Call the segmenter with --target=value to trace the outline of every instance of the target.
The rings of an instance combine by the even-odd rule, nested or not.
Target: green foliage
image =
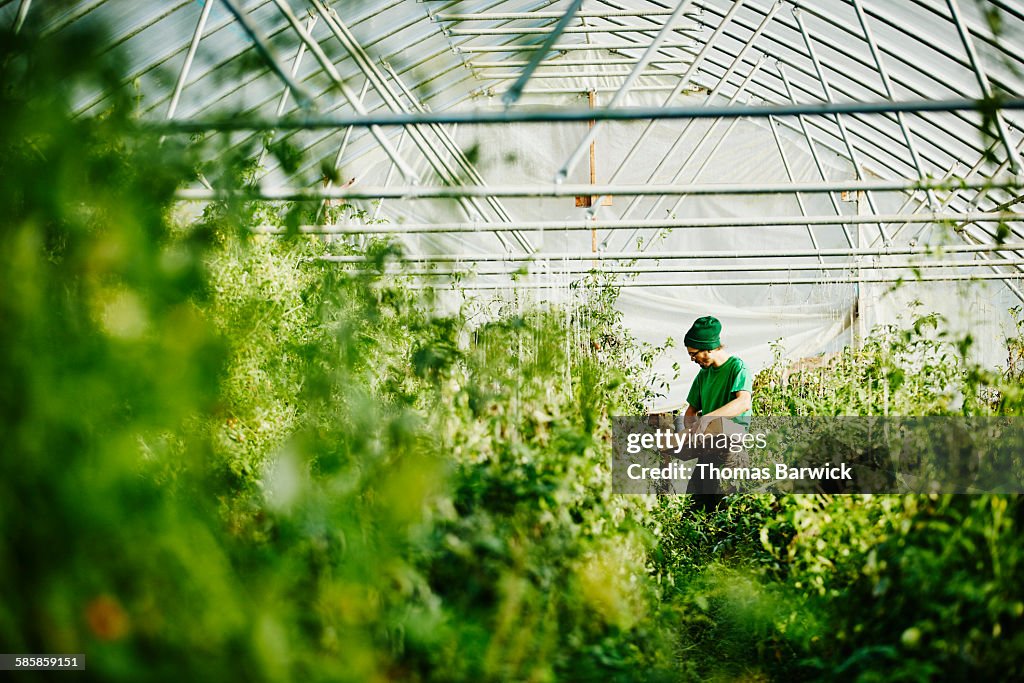
[[[1018,414],[1022,406],[1019,382],[1010,373],[1003,377],[968,360],[968,352],[974,341],[969,334],[957,339],[945,331],[946,321],[938,314],[920,314],[916,312],[906,326],[892,325],[879,326],[856,348],[847,347],[836,354],[789,365],[782,358],[783,349],[775,346],[775,364],[760,372],[754,382],[754,408],[759,414],[813,416],[844,415],[965,415]],[[1007,342],[1010,354],[1008,373],[1015,367],[1016,342],[1012,338]]]
[[[115,678],[228,676],[238,667],[210,654],[246,650],[248,611],[202,481],[194,477],[210,449],[186,424],[196,414],[213,410],[224,350],[195,307],[205,299],[203,258],[208,242],[202,231],[173,239],[165,216],[174,190],[189,173],[191,162],[175,145],[125,135],[127,97],[114,87],[118,65],[99,52],[100,35],[70,34],[37,41],[7,34],[0,38],[0,198],[6,209],[1,225],[6,247],[0,257],[0,326],[5,331],[0,352],[0,410],[5,456],[0,462],[0,589],[6,597],[0,609],[0,637],[12,651],[89,652],[89,668]],[[70,118],[71,97],[88,87],[110,88],[115,93],[108,110],[101,116]]]
[[[845,680],[1015,679],[1021,677],[1019,613],[1024,613],[1024,593],[1011,578],[1022,559],[1019,540],[1024,506],[1016,496],[982,495],[913,496],[736,495],[728,506],[709,515],[670,500],[656,511],[660,543],[655,555],[658,576],[669,580],[671,604],[678,606],[690,647],[710,657],[697,661],[696,678],[726,677]],[[965,414],[1015,414],[1019,409],[1019,384],[1014,363],[1021,342],[1020,331],[1008,340],[1008,368],[1000,375],[964,361],[968,340],[947,340],[936,316],[918,316],[907,329],[881,327],[856,350],[846,349],[835,357],[791,367],[778,360],[755,382],[755,401],[760,410],[796,415]]]
[[[638,344],[622,326],[615,285],[595,273],[576,291],[578,304],[561,310],[505,301],[437,316],[431,302],[385,271],[397,245],[377,240],[361,248],[299,236],[298,224],[339,217],[372,221],[359,207],[260,203],[238,198],[208,204],[198,219],[174,208],[173,192],[201,172],[218,187],[238,187],[256,179],[252,146],[204,163],[173,141],[140,134],[131,119],[135,95],[115,85],[122,69],[100,35],[60,33],[44,41],[27,33],[0,39],[0,199],[6,208],[0,257],[0,419],[6,456],[0,462],[0,636],[10,652],[86,652],[89,676],[99,680],[363,681],[825,679],[1021,678],[1021,502],[998,496],[737,496],[710,514],[682,499],[611,496],[609,489],[610,415],[637,413],[659,387],[648,374],[660,349]],[[918,316],[906,330],[888,326],[825,366],[794,372],[780,361],[757,381],[757,408],[776,414],[1020,414],[1020,330],[1009,340],[1006,372],[995,374],[964,361],[971,340],[944,337],[938,317]],[[71,117],[71,101],[92,87],[113,93],[98,115]],[[365,255],[366,264],[347,269],[320,257],[337,254]],[[296,168],[295,148],[279,142],[269,152]],[[254,226],[286,228],[281,239],[251,235]]]
[[[80,59],[105,41],[75,35],[75,60],[67,44],[4,36],[1,140],[6,248],[0,257],[3,430],[8,455],[0,465],[0,589],[0,636],[13,652],[87,652],[90,676],[104,680],[168,679],[327,680],[633,679],[638,668],[651,678],[673,666],[664,627],[647,619],[655,595],[646,582],[644,510],[607,493],[608,412],[642,394],[595,349],[595,339],[616,340],[616,359],[628,358],[625,333],[595,307],[591,326],[576,325],[580,348],[563,345],[568,317],[556,311],[527,310],[472,325],[466,316],[434,317],[427,302],[381,275],[395,247],[373,242],[364,251],[297,237],[278,241],[248,235],[253,226],[295,227],[321,208],[231,200],[209,204],[196,222],[172,210],[173,191],[200,169],[217,187],[251,182],[257,171],[244,152],[200,166],[174,142],[139,134],[126,112],[135,104],[115,86],[118,65]],[[70,98],[97,80],[114,95],[104,116],[73,118]],[[348,271],[319,259],[327,253],[366,253],[367,267]],[[270,152],[290,160],[294,150],[279,144]]]

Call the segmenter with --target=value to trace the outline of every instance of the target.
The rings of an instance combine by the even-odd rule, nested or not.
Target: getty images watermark
[[[619,493],[722,493],[743,492],[856,493],[1024,493],[1024,417],[830,417],[824,418],[754,417],[747,425],[724,419],[711,421],[702,432],[693,431],[668,416],[613,418],[613,491]]]
[[[833,467],[830,462],[818,467],[792,467],[783,462],[774,462],[774,467],[728,466],[719,464],[712,460],[699,462],[699,454],[716,450],[731,454],[743,453],[752,449],[764,450],[768,444],[768,435],[764,433],[752,433],[745,431],[710,433],[680,432],[667,428],[657,428],[653,431],[626,431],[626,453],[631,456],[637,456],[646,452],[655,452],[669,455],[668,462],[650,466],[634,461],[626,464],[626,476],[633,480],[687,480],[693,477],[725,481],[740,480],[764,481],[773,480],[812,480],[833,479],[852,480],[852,470],[846,462]],[[698,459],[688,466],[683,459],[688,455]]]

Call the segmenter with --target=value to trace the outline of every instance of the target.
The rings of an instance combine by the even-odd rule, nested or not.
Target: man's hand
[[[717,416],[709,415],[701,415],[703,416],[693,417],[688,427],[689,431],[695,434],[701,434],[706,433],[706,431],[713,420],[717,419]]]

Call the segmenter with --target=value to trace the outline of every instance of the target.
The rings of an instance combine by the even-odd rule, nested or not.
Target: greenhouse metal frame
[[[140,120],[166,136],[224,136],[235,150],[255,139],[295,145],[305,159],[296,173],[284,174],[264,143],[258,152],[259,180],[247,188],[191,187],[177,193],[184,204],[233,195],[275,201],[320,201],[320,206],[374,200],[373,217],[390,217],[387,224],[351,222],[300,226],[300,231],[340,239],[390,234],[408,245],[396,271],[435,287],[438,273],[416,267],[431,262],[508,264],[509,268],[469,271],[484,282],[443,283],[456,290],[564,287],[588,259],[592,268],[629,276],[628,287],[850,284],[896,281],[1000,281],[1021,302],[1022,179],[1024,60],[1010,45],[1024,27],[1024,10],[1009,2],[831,0],[821,4],[792,0],[687,0],[680,2],[581,0],[481,2],[398,1],[350,3],[222,0],[155,5],[101,0],[71,3],[41,29],[44,35],[102,18],[112,29],[111,48],[123,49],[133,60],[125,81],[140,88]],[[496,145],[509,125],[542,127],[564,138],[564,151],[524,177],[515,166],[501,173],[480,166],[467,135],[485,135],[484,149]],[[734,147],[734,128],[754,122],[762,132],[743,142],[776,156],[774,176],[739,183],[712,170],[716,157]],[[776,194],[792,202],[796,211],[750,209],[745,216],[689,214],[682,210],[694,197],[760,198]],[[523,215],[516,200],[577,199],[572,213]],[[745,229],[764,249],[724,249],[714,230]],[[666,230],[706,235],[697,250],[674,249],[657,235]],[[33,2],[22,0],[0,6],[16,28],[33,19]],[[962,247],[917,248],[935,226],[942,226]],[[801,229],[805,245],[771,249],[776,229]],[[594,149],[622,137],[619,157],[597,169]],[[352,180],[309,181],[318,158]],[[84,115],[103,106],[104,92],[83,94],[79,109]],[[788,258],[790,263],[765,272],[749,259]],[[914,262],[890,256],[930,254],[924,276]],[[732,275],[722,280],[676,279],[684,273]],[[444,210],[420,212],[422,202],[451,200]],[[528,263],[530,278],[508,277],[516,263]],[[563,234],[562,248],[545,247],[545,237]],[[479,236],[468,250],[458,236]],[[255,57],[258,69],[234,68]],[[256,226],[257,233],[280,232],[272,226]],[[409,244],[417,235],[440,241]],[[626,209],[606,207],[620,197]],[[589,150],[590,183],[583,170]],[[644,279],[657,271],[674,277]]]

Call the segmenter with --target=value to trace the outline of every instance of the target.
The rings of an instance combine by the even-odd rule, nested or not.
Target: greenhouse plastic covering
[[[124,82],[139,90],[138,116],[153,125],[192,123],[239,146],[254,135],[302,150],[303,167],[285,174],[272,154],[261,155],[260,187],[267,191],[356,192],[362,188],[408,188],[393,198],[351,200],[366,213],[335,229],[355,230],[368,215],[398,235],[409,257],[460,257],[438,266],[468,272],[454,284],[434,276],[414,275],[416,286],[440,286],[447,307],[477,295],[519,305],[534,301],[569,303],[581,293],[572,285],[591,267],[615,272],[624,286],[618,304],[635,336],[658,345],[674,337],[658,368],[683,367],[655,410],[680,406],[696,367],[688,363],[681,336],[695,317],[711,314],[723,320],[725,345],[756,369],[770,363],[776,339],[793,359],[834,350],[914,309],[942,313],[975,333],[980,359],[996,364],[1009,308],[1021,303],[1021,252],[992,245],[1024,243],[1024,227],[1014,213],[1020,195],[1013,182],[986,189],[984,180],[1019,177],[1023,112],[1012,106],[831,114],[648,118],[634,120],[433,124],[410,126],[272,126],[273,121],[386,114],[429,115],[450,112],[518,113],[641,108],[760,107],[846,103],[1009,101],[1024,95],[1024,8],[1017,3],[964,0],[835,0],[644,2],[633,0],[462,2],[395,0],[348,2],[264,0],[227,2],[99,0],[55,4],[23,0],[4,3],[0,19],[13,24],[34,22],[45,34],[101,24],[127,58]],[[502,197],[427,199],[408,197],[415,189],[486,186]],[[558,187],[592,184],[624,190],[607,196],[554,196]],[[106,92],[82,92],[78,107],[83,116],[102,110]],[[270,122],[259,129],[220,131],[217,124],[234,118]],[[966,189],[914,190],[914,183],[968,180]],[[717,184],[747,188],[739,193],[685,192]],[[341,188],[320,178],[323,164],[337,167]],[[676,188],[668,194],[630,195],[636,187]],[[1005,212],[1001,220],[965,220],[965,214]],[[424,225],[463,225],[462,232],[429,232]],[[948,243],[948,253],[922,254],[923,246]],[[805,191],[756,191],[792,182]],[[826,183],[847,183],[850,191],[822,192]],[[857,189],[874,181],[892,181],[881,191]],[[909,269],[912,259],[943,264]],[[609,221],[633,222],[633,227],[604,228]],[[409,261],[401,267],[418,273],[425,265]],[[851,221],[825,223],[838,214]]]

